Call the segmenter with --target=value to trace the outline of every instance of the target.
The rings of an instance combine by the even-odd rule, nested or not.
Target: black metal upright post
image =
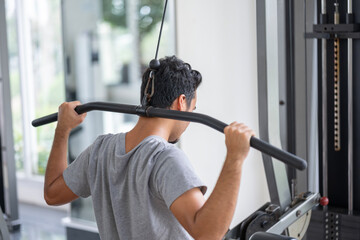
[[[0,154],[0,205],[2,212],[5,212],[5,203],[4,192],[4,188],[3,183],[4,185],[3,176],[3,167],[2,169],[3,163],[2,154]],[[1,141],[1,137],[0,140],[0,146],[2,146]],[[1,129],[0,131],[0,136],[1,134]]]
[[[292,153],[296,154],[296,148],[295,127],[296,123],[295,110],[295,85],[294,81],[295,77],[294,60],[294,4],[293,0],[285,1],[286,8],[285,9],[286,27],[285,31],[286,41],[286,83],[286,124],[287,128],[286,132],[287,142],[287,148],[286,150]],[[288,167],[288,176],[289,182],[296,180],[296,171],[293,167]]]
[[[360,84],[360,69],[356,67],[360,65],[360,39],[353,39],[353,66],[355,66],[353,69],[353,130],[353,147],[354,145],[353,154],[353,187],[354,191],[353,196],[353,210],[359,212],[360,210],[360,148],[357,146],[360,146]],[[353,18],[355,23],[360,23],[360,1],[353,1]]]

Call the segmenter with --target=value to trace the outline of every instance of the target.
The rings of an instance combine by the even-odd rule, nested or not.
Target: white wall
[[[215,0],[183,0],[176,1],[177,11],[177,56],[191,64],[193,68],[199,70],[203,76],[203,82],[198,91],[198,97],[197,112],[205,113],[227,123],[235,121],[243,122],[258,132],[257,69],[256,34],[256,8],[254,0],[229,0],[225,1]],[[207,198],[213,190],[222,166],[226,151],[223,134],[198,124],[191,124],[183,136],[181,146],[192,161],[197,172],[208,187]],[[260,152],[252,149],[244,166],[238,204],[233,221],[232,226],[237,224],[263,204],[269,200],[268,190]]]

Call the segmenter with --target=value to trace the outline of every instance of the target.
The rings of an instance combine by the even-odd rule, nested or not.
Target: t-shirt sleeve
[[[88,176],[88,169],[92,146],[90,146],[82,152],[65,170],[63,173],[63,177],[66,184],[71,190],[74,193],[79,196],[84,198],[89,197],[91,193],[89,185]]]
[[[157,161],[157,170],[154,176],[155,190],[156,188],[157,192],[165,202],[168,208],[170,208],[171,204],[180,196],[187,191],[197,187],[205,195],[207,188],[196,174],[190,162],[185,154],[179,149],[173,149],[170,151],[166,150],[159,155]]]

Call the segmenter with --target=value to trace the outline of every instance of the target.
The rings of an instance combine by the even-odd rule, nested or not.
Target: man
[[[194,172],[185,154],[171,143],[177,141],[188,126],[188,122],[166,119],[140,117],[135,127],[127,133],[103,135],[97,138],[71,165],[67,166],[67,145],[70,131],[84,120],[86,114],[79,115],[73,110],[80,102],[63,103],[59,108],[58,122],[45,176],[44,196],[47,203],[51,205],[65,204],[79,197],[92,197],[99,232],[102,239],[192,239],[221,239],[229,228],[236,206],[243,163],[249,151],[249,141],[253,133],[249,128],[236,122],[225,128],[227,154],[224,165],[214,190],[206,201],[204,196],[206,188]],[[147,98],[147,105],[181,111],[193,111],[196,107],[196,90],[201,82],[201,74],[174,56],[160,60],[160,68],[152,73],[149,69],[144,73],[141,91],[142,99],[153,89],[146,89],[146,85],[151,86],[154,80],[154,93]]]

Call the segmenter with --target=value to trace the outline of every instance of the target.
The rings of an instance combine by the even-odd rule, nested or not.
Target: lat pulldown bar
[[[145,117],[158,117],[200,123],[208,126],[223,133],[224,129],[228,125],[216,119],[204,114],[171,110],[151,107],[144,108],[140,106],[119,104],[102,102],[90,102],[76,107],[75,111],[79,114],[95,110],[114,112],[130,114],[134,114]],[[304,159],[282,150],[275,147],[266,142],[254,137],[251,137],[250,146],[285,163],[294,167],[300,170],[306,169],[307,163]],[[58,113],[54,113],[40,118],[33,121],[32,126],[36,127],[57,121]]]

